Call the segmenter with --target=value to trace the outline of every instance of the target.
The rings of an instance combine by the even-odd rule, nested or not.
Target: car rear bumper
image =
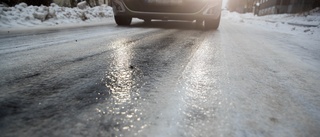
[[[194,9],[187,11],[189,10],[184,10],[183,12],[179,11],[163,11],[141,10],[136,10],[132,8],[129,8],[124,1],[125,0],[112,0],[111,6],[113,7],[114,15],[119,16],[126,16],[143,19],[155,19],[176,20],[191,20],[206,19],[210,18],[211,19],[218,19],[221,13],[221,0],[208,0],[204,2],[207,2],[202,5],[204,6],[198,7],[195,11]],[[148,9],[148,7],[145,8]]]

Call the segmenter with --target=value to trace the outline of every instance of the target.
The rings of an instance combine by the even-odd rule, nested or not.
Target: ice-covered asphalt
[[[195,24],[183,22],[154,22],[148,25],[135,21],[131,27],[118,27],[112,22],[97,26],[42,30],[9,32],[0,31],[0,132],[2,137],[36,137],[51,136],[55,137],[68,136],[89,136],[93,137],[120,136],[172,137],[229,136],[249,137],[264,136],[280,136],[284,137],[301,136],[316,137],[320,136],[320,52],[319,40],[305,40],[309,37],[277,32],[261,28],[232,23],[227,20],[222,20],[219,30],[215,31],[205,31],[198,29]]]

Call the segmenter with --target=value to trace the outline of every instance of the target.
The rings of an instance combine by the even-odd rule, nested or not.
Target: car
[[[115,21],[117,25],[122,26],[128,26],[132,23],[132,18],[138,18],[143,20],[148,23],[153,19],[166,20],[177,20],[196,21],[197,24],[201,24],[204,28],[211,29],[217,29],[220,23],[221,13],[222,0],[109,0],[108,5],[113,8],[114,16]]]

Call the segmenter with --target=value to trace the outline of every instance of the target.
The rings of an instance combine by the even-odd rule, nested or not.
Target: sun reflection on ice
[[[138,109],[140,104],[140,93],[139,89],[141,86],[141,71],[139,68],[132,66],[132,61],[134,54],[134,52],[132,48],[134,43],[130,42],[126,42],[129,40],[124,39],[116,41],[112,44],[116,49],[113,53],[113,61],[110,65],[110,69],[106,72],[105,81],[105,86],[109,89],[110,97],[106,98],[106,105],[104,109],[106,111],[104,124],[106,124],[111,131],[104,131],[107,132],[112,132],[116,134],[123,134],[132,130],[137,131],[142,128],[142,124],[139,128],[139,124],[135,124],[141,120],[142,110]],[[97,112],[100,113],[102,112],[101,108],[97,108]]]
[[[220,123],[216,123],[217,111],[221,104],[221,90],[219,86],[219,78],[221,69],[221,65],[218,59],[221,57],[219,50],[211,48],[215,45],[219,49],[219,43],[215,41],[211,41],[212,39],[208,38],[199,46],[198,50],[194,53],[193,57],[190,61],[185,70],[183,79],[181,81],[185,82],[183,92],[181,92],[185,94],[184,100],[186,107],[183,112],[185,119],[184,123],[182,128],[186,129],[184,134],[189,136],[205,136],[209,134],[214,132],[218,127],[213,130],[212,127],[214,127]]]

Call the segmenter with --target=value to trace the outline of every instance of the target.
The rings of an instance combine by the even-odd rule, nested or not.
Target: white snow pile
[[[66,24],[86,22],[91,22],[98,21],[103,19],[108,18],[113,16],[112,8],[106,5],[103,5],[91,8],[87,6],[83,6],[83,4],[77,5],[79,6],[75,8],[61,7],[56,4],[52,3],[49,7],[45,6],[28,6],[24,3],[21,3],[13,7],[7,7],[1,4],[0,5],[0,28],[26,27],[39,26],[52,26],[62,24]]]
[[[316,38],[320,39],[320,8],[317,8],[310,11],[302,13],[296,14],[278,14],[262,16],[256,16],[252,13],[240,14],[235,12],[223,11],[223,18],[229,20],[234,21],[232,22],[247,24],[253,26],[260,26],[265,28],[279,31],[290,32],[297,34],[305,34],[312,35]]]

